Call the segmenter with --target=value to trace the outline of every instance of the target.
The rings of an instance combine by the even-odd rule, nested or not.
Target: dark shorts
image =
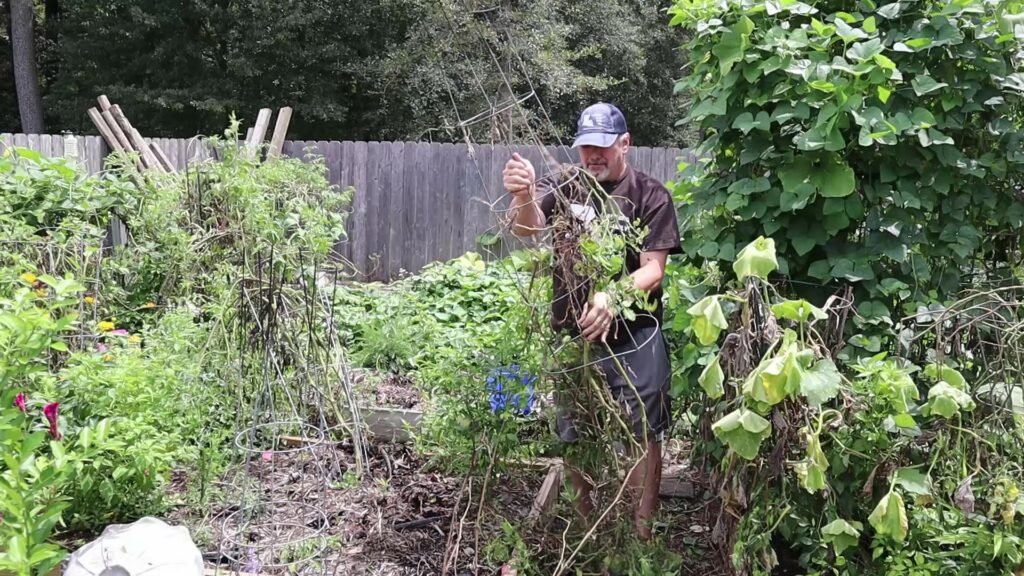
[[[671,367],[664,338],[659,327],[638,328],[633,334],[633,341],[611,348],[611,355],[606,348],[598,365],[614,398],[618,400],[624,415],[632,425],[634,433],[638,439],[662,441],[665,432],[671,424],[671,410],[669,393],[671,382]],[[575,442],[579,435],[571,409],[560,403],[556,420],[556,430],[562,442]]]

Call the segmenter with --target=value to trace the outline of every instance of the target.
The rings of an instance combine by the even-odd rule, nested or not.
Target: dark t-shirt
[[[680,253],[680,238],[676,214],[669,191],[660,182],[640,171],[628,167],[626,173],[618,183],[602,185],[616,203],[628,221],[648,230],[640,245],[643,251],[668,250],[670,254]],[[606,341],[613,347],[633,341],[631,335],[639,328],[661,323],[663,312],[662,300],[663,289],[659,286],[650,292],[649,300],[658,306],[652,313],[635,306],[637,317],[631,322],[618,313],[615,326],[610,330]],[[581,310],[585,294],[576,295],[567,293],[564,280],[556,269],[553,276],[552,327],[555,331],[565,330],[574,334],[578,333],[578,327],[572,309]],[[537,192],[541,209],[548,221],[556,210],[561,210],[565,203],[556,201],[558,195],[569,187],[554,186],[553,178],[549,177],[539,180]],[[628,248],[625,258],[626,273],[632,273],[640,267],[640,253]],[[573,211],[585,216],[588,209],[584,206],[576,206]],[[601,209],[599,205],[592,207],[597,211]]]

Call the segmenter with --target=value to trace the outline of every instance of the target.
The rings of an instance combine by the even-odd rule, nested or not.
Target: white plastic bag
[[[157,518],[146,517],[130,524],[108,526],[99,538],[82,547],[71,555],[64,576],[182,576],[203,576],[204,567],[201,553],[192,541],[187,528],[170,526]]]

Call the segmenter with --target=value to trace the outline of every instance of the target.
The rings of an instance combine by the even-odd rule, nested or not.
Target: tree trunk
[[[29,0],[9,0],[11,32],[12,60],[23,134],[40,134],[44,131],[42,102],[35,51],[33,1]]]

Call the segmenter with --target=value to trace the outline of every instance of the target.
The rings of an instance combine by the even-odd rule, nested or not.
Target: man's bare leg
[[[649,440],[646,445],[646,452],[640,454],[639,461],[627,481],[629,490],[632,494],[635,508],[634,516],[637,529],[641,538],[646,540],[652,537],[652,521],[658,509],[662,466],[662,458],[660,445],[657,441]]]

